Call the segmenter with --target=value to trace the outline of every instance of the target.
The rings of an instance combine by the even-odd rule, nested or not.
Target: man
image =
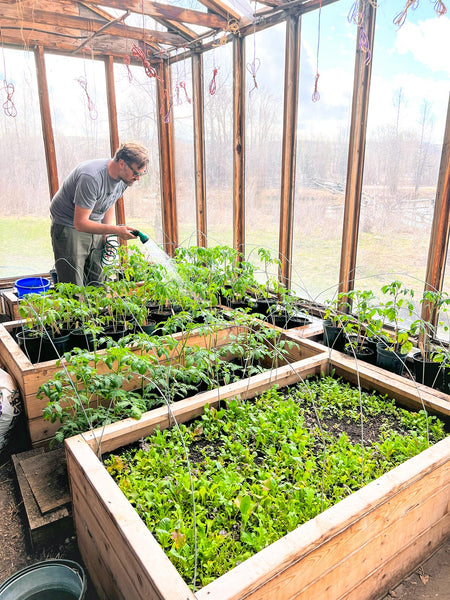
[[[135,239],[132,227],[114,224],[115,212],[114,205],[128,187],[145,174],[149,160],[148,149],[136,143],[126,143],[121,145],[112,159],[100,159],[87,161],[80,164],[68,175],[53,198],[50,206],[51,220],[51,236],[55,261],[55,266],[59,282],[70,282],[79,285],[95,285],[104,280],[101,262],[102,251],[107,235],[114,234],[125,240]]]

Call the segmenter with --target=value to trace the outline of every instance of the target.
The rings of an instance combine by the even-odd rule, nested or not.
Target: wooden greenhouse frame
[[[97,457],[98,442],[95,430],[65,441],[79,547],[101,598],[130,600],[190,598],[228,600],[275,598],[369,600],[376,599],[449,538],[450,437],[439,443],[354,494],[241,565],[194,596],[107,473]],[[59,188],[56,151],[46,70],[46,55],[78,56],[93,39],[92,57],[104,62],[111,155],[120,145],[113,64],[118,61],[143,67],[141,61],[130,55],[127,41],[133,40],[156,69],[157,112],[168,113],[167,89],[171,89],[171,65],[181,60],[191,60],[195,199],[197,246],[208,246],[204,102],[203,54],[214,46],[217,35],[232,46],[233,91],[233,247],[245,256],[245,181],[246,159],[245,134],[245,37],[285,22],[284,92],[279,227],[279,279],[290,288],[292,267],[301,31],[302,16],[342,0],[258,0],[255,22],[240,13],[238,0],[199,0],[207,12],[148,0],[0,0],[0,30],[2,47],[30,50],[34,55],[50,198]],[[354,288],[362,193],[372,64],[356,42],[338,292],[344,294]],[[298,340],[302,351],[294,370],[304,376],[334,371],[350,382],[362,382],[403,402],[448,417],[450,411],[448,396],[374,367],[357,366],[342,354],[304,339]],[[442,290],[450,230],[450,102],[449,98],[426,269],[425,289]],[[31,365],[5,328],[0,325],[0,349],[10,352],[7,365],[21,386],[35,446],[45,442],[54,432],[41,418],[42,404],[35,395],[40,384],[55,373],[56,362]],[[178,240],[174,129],[172,120],[158,119],[161,207],[164,250],[173,256]],[[102,429],[102,452],[137,440],[160,424],[168,427],[168,411],[162,408],[147,414],[139,421],[129,419]],[[251,379],[220,389],[222,399],[239,393],[250,398],[274,383],[274,374],[262,374]],[[180,423],[202,413],[204,403],[217,401],[218,390],[179,402],[174,410]],[[359,14],[373,55],[377,9],[375,1],[359,0]],[[166,30],[124,25],[131,13],[149,16]],[[292,365],[276,369],[275,377],[286,382],[293,374]],[[438,314],[430,315],[430,306],[422,303],[422,319],[437,324]],[[123,199],[116,203],[116,223],[126,222]],[[0,280],[2,289],[13,287],[14,278]],[[104,8],[122,11],[115,19]],[[339,596],[332,587],[333,577],[339,584]]]
[[[279,234],[280,279],[289,286],[291,281],[295,176],[298,108],[299,66],[302,15],[341,0],[261,0],[253,23],[241,13],[232,0],[200,0],[207,12],[145,0],[109,0],[103,1],[41,0],[38,7],[28,0],[0,0],[0,26],[3,47],[34,49],[50,197],[54,195],[59,186],[45,62],[46,52],[78,56],[89,42],[95,39],[92,56],[105,62],[111,153],[115,152],[119,142],[113,63],[128,57],[133,64],[142,64],[129,54],[126,39],[135,41],[154,64],[157,71],[158,109],[168,102],[164,89],[170,87],[170,64],[189,58],[192,62],[195,184],[197,235],[197,245],[206,247],[208,238],[206,214],[205,155],[203,79],[203,53],[212,48],[217,34],[233,47],[233,246],[241,252],[245,253],[245,36],[286,21],[286,33],[282,158]],[[372,64],[356,44],[354,79],[338,291],[344,293],[354,287],[368,108]],[[427,265],[425,289],[441,290],[442,286],[450,227],[450,108],[444,136]],[[173,124],[158,119],[163,238],[166,251],[172,255],[178,241]],[[360,0],[359,12],[370,45],[373,49],[377,4]],[[165,32],[123,25],[126,18],[132,12],[148,16],[167,28]],[[121,199],[116,205],[117,222],[125,222],[124,204]],[[123,14],[115,19],[99,6],[122,10]],[[203,33],[195,34],[191,24],[203,26]],[[428,306],[424,302],[422,318],[428,320]],[[3,280],[4,286],[13,285],[13,280]]]

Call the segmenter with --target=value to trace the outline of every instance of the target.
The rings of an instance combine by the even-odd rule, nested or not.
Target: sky
[[[432,142],[441,143],[445,126],[450,86],[450,20],[448,16],[438,17],[434,10],[434,2],[430,0],[419,0],[416,10],[409,9],[404,25],[399,28],[392,22],[405,6],[405,0],[378,0],[373,56],[369,120],[369,133],[395,120],[396,110],[393,99],[401,88],[404,101],[402,115],[403,125],[419,127],[420,108],[425,98],[431,104],[434,118],[432,137]],[[331,116],[321,126],[327,130],[342,126],[338,119],[333,123],[332,114],[339,115],[339,107],[346,107],[351,100],[356,32],[356,25],[348,22],[347,18],[353,2],[342,0],[321,10],[320,26],[319,63],[319,80],[320,100],[317,104],[323,103],[319,117],[323,122],[323,112]],[[309,68],[313,78],[317,68],[318,12],[304,17],[302,49],[305,69]],[[320,123],[310,124],[317,131]]]

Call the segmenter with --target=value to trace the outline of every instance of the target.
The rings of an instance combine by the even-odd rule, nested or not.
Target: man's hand
[[[125,225],[119,225],[114,227],[118,228],[117,229],[117,235],[121,238],[125,240],[137,239],[137,236],[132,233],[132,231],[136,231],[136,229],[129,227]]]

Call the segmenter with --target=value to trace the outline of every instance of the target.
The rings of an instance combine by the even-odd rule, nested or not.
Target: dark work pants
[[[101,258],[103,246],[103,236],[100,234],[91,234],[77,231],[73,228],[53,223],[51,224],[51,236],[53,249],[55,260],[55,267],[58,277],[58,281],[64,283],[73,283],[80,286],[93,285],[98,285],[104,280],[104,276],[101,264]]]

